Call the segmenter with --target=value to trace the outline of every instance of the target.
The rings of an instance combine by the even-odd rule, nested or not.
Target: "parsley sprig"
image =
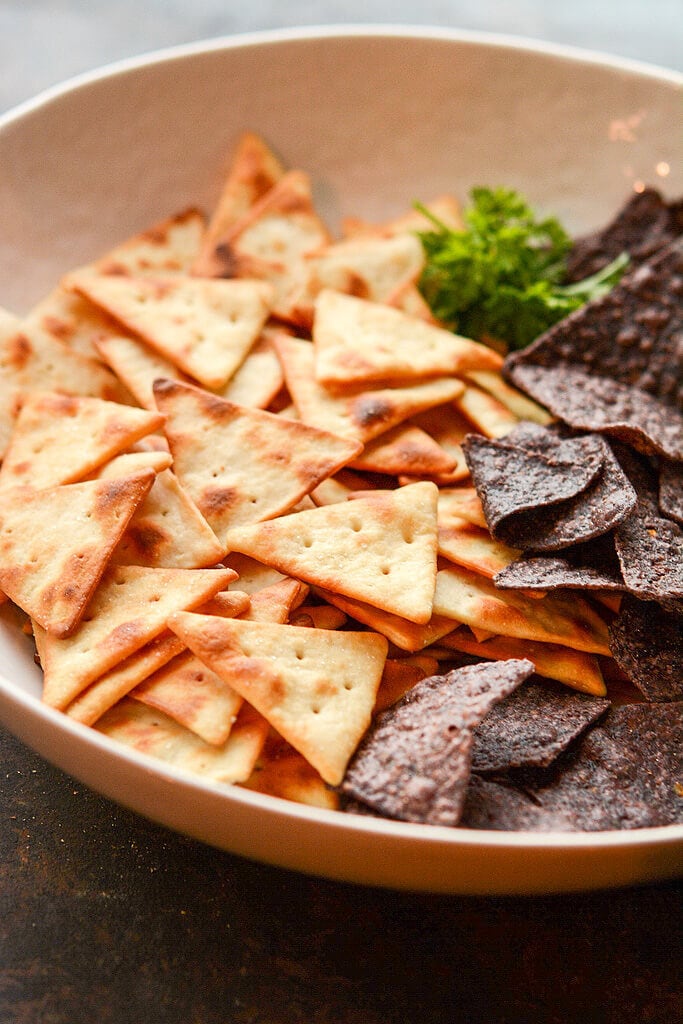
[[[427,259],[420,280],[420,289],[435,316],[449,328],[465,336],[479,340],[499,339],[512,348],[523,348],[549,327],[589,300],[604,294],[619,280],[629,258],[623,254],[597,274],[576,284],[564,285],[565,260],[573,242],[555,217],[539,220],[524,198],[510,189],[481,187],[471,190],[472,205],[465,211],[465,229],[454,230],[443,223],[421,204],[415,205],[434,225],[433,229],[419,233]]]

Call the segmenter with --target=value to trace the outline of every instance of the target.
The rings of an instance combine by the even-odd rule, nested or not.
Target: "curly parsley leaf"
[[[500,339],[512,348],[522,348],[553,324],[591,299],[606,293],[619,279],[628,260],[626,255],[621,256],[598,274],[570,286],[562,286],[566,258],[573,242],[555,217],[539,220],[524,198],[508,188],[474,188],[471,194],[472,204],[465,212],[466,228],[455,231],[437,219],[421,203],[415,206],[434,223],[434,229],[419,233],[427,259],[419,283],[420,289],[435,316],[450,329],[477,340]]]

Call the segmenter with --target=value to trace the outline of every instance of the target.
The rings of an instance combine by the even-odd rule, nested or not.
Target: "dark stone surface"
[[[248,862],[163,830],[93,794],[2,732],[0,867],[0,1020],[5,1024],[176,1024],[452,1024],[458,1020],[471,1024],[672,1022],[680,1018],[681,886],[670,884],[592,894],[530,898],[467,898],[398,893],[327,882]]]

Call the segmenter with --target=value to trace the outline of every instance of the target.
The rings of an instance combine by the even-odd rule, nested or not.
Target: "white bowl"
[[[311,172],[321,208],[333,226],[347,213],[378,219],[447,190],[464,196],[472,184],[505,184],[524,191],[538,208],[556,213],[576,232],[605,222],[638,182],[658,185],[668,196],[683,193],[683,140],[680,129],[683,76],[626,61],[510,39],[437,30],[355,27],[303,30],[232,38],[184,47],[115,65],[44,94],[0,119],[0,303],[21,314],[46,293],[63,272],[94,257],[128,235],[192,203],[211,208],[232,143],[244,128],[259,131],[289,164]],[[236,788],[214,785],[122,748],[40,703],[40,679],[25,640],[0,622],[0,720],[34,749],[96,790],[161,823],[232,852],[285,867],[361,883],[457,893],[505,893],[563,891],[634,883],[674,876],[682,866],[683,826],[588,834],[497,833],[419,826],[312,809]]]

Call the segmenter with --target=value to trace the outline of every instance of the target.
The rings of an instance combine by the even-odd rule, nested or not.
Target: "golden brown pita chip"
[[[251,711],[239,718],[225,743],[219,747],[209,744],[165,715],[126,697],[108,711],[95,726],[99,732],[141,753],[161,760],[177,768],[223,783],[243,782],[250,776],[269,729],[266,721]]]
[[[0,439],[0,459],[4,454],[11,432],[14,419],[19,409],[22,393],[38,388],[74,395],[87,395],[113,401],[126,403],[130,401],[130,395],[113,374],[99,362],[72,350],[36,326],[20,323],[18,330],[0,328]]]
[[[44,673],[43,701],[52,706],[62,709],[69,705],[91,682],[156,638],[165,629],[168,616],[175,611],[199,606],[235,579],[235,574],[229,569],[159,569],[135,566],[114,566],[106,572],[90,601],[87,614],[77,630],[68,638],[56,638],[37,627],[36,637]]]
[[[94,346],[99,356],[112,370],[128,389],[142,408],[156,410],[153,392],[154,379],[167,379],[190,380],[172,362],[161,355],[140,339],[111,332],[96,339]]]
[[[45,629],[57,637],[66,637],[76,628],[126,526],[152,485],[154,474],[150,470],[132,477],[108,481],[95,481],[40,490],[24,487],[6,488],[0,494],[0,586],[3,592]]]
[[[457,566],[450,566],[438,572],[434,606],[435,613],[469,625],[511,637],[555,643],[589,653],[609,655],[607,626],[590,604],[574,593],[568,596],[558,594],[548,595],[544,600],[530,599],[519,593],[499,590],[493,583],[484,577]]]
[[[518,424],[519,418],[505,405],[492,395],[474,386],[468,386],[463,393],[455,398],[454,402],[457,407],[475,426],[479,432],[490,438],[500,438],[507,434]]]
[[[255,559],[236,552],[227,555],[222,561],[225,566],[237,573],[239,589],[250,595],[279,581],[285,579],[285,575]]]
[[[203,516],[170,469],[158,474],[149,493],[134,515],[112,557],[112,564],[129,564],[171,568],[203,568],[215,565],[222,559],[224,548]]]
[[[441,474],[433,479],[440,486],[448,486],[466,479],[470,476],[461,443],[468,434],[472,432],[472,425],[451,403],[425,411],[416,416],[412,422],[428,433],[455,461],[454,469],[449,474]]]
[[[345,295],[327,289],[320,292],[316,300],[313,336],[316,352],[316,378],[324,385],[338,387],[346,385],[390,381],[394,383],[412,381],[422,378],[465,373],[475,369],[500,369],[502,359],[488,347],[427,323],[388,306]]]
[[[271,329],[265,328],[260,338],[252,348],[241,365],[227,384],[216,392],[223,398],[236,404],[255,408],[266,409],[282,389],[284,382],[284,377],[280,363],[271,340]]]
[[[306,597],[309,590],[308,586],[297,580],[289,578],[282,578],[261,589],[254,591],[251,595],[250,607],[239,615],[241,619],[258,622],[267,622],[283,624],[287,622],[292,611],[297,608]]]
[[[85,479],[113,479],[117,477],[128,476],[146,469],[151,469],[155,474],[159,474],[172,465],[172,458],[169,451],[129,451],[116,456]]]
[[[64,710],[68,716],[87,725],[92,725],[107,711],[145,679],[183,651],[184,645],[180,639],[167,631],[138,651],[133,654],[98,678],[73,700]]]
[[[453,399],[463,392],[464,386],[456,377],[416,383],[405,387],[331,393],[315,380],[315,350],[311,343],[284,334],[275,334],[273,341],[283,366],[287,387],[303,422],[366,442],[384,433],[391,428],[420,412]]]
[[[518,419],[527,420],[543,425],[549,424],[553,419],[552,415],[544,408],[505,381],[498,371],[475,370],[467,373],[467,378],[481,389],[487,392],[510,410]]]
[[[368,489],[367,479],[345,469],[321,483],[311,492],[310,496],[316,505],[334,504],[346,500],[353,492]]]
[[[26,484],[36,488],[44,488],[81,480],[115,455],[123,451],[140,438],[160,428],[165,420],[161,414],[91,397],[71,396],[49,391],[31,391],[24,396],[0,472],[0,486],[5,487]]]
[[[452,519],[463,519],[470,523],[483,529],[487,529],[487,525],[480,499],[475,487],[440,488],[437,513],[439,525],[447,526]]]
[[[413,664],[406,660],[388,658],[385,664],[382,678],[373,710],[374,716],[392,705],[427,674],[420,665]]]
[[[438,550],[440,555],[479,574],[491,579],[500,571],[520,556],[521,552],[493,539],[488,531],[473,525],[465,520],[452,517],[446,525],[438,525]]]
[[[249,779],[241,785],[254,791],[312,806],[335,810],[339,808],[339,798],[335,790],[326,785],[319,774],[304,757],[275,735],[274,743],[269,737]]]
[[[244,699],[240,695],[189,651],[185,651],[145,680],[131,692],[131,697],[150,707],[162,712],[210,744],[219,745],[225,743],[233,727]]]
[[[34,307],[28,315],[25,322],[28,326],[49,335],[57,341],[66,345],[72,350],[92,359],[101,359],[96,347],[97,339],[104,335],[116,333],[118,329],[116,322],[102,310],[83,296],[75,293],[63,283],[58,286]]]
[[[101,274],[118,275],[149,275],[173,273],[184,274],[188,273],[198,255],[205,228],[204,217],[198,210],[191,208],[163,220],[128,239],[111,250],[92,265]]]
[[[417,477],[437,475],[450,472],[455,467],[455,460],[428,434],[415,425],[401,424],[367,443],[361,454],[355,458],[351,464],[354,469],[364,471],[398,476],[409,472]]]
[[[315,767],[326,782],[336,785],[340,782],[349,759],[368,725],[387,652],[387,640],[373,633],[335,633],[332,644],[330,631],[298,628],[292,626],[218,619],[189,613],[181,613],[171,617],[169,624],[202,661],[215,671],[232,686],[269,721],[271,725]]]
[[[261,281],[228,281],[168,275],[164,276],[105,276],[87,270],[70,275],[70,284],[166,358],[208,388],[223,387],[241,364],[257,339],[270,311],[273,291]]]
[[[166,432],[174,459],[174,467],[180,480],[220,540],[224,545],[228,530],[242,523],[259,521],[286,511],[323,480],[336,472],[360,451],[360,445],[353,441],[261,410],[234,405],[197,388],[170,381],[159,381],[154,385],[158,407],[166,416]]]
[[[400,234],[393,237],[363,237],[334,243],[306,256],[303,265],[301,283],[293,288],[289,300],[288,318],[309,330],[313,322],[315,297],[325,288],[377,302],[386,303],[403,287],[416,281],[424,264],[424,250],[416,235]]]
[[[319,629],[338,629],[347,624],[348,617],[342,610],[327,604],[314,605],[304,604],[290,616],[288,621],[292,625],[313,627]]]
[[[259,558],[291,576],[403,616],[416,623],[427,623],[431,616],[436,564],[436,512],[437,488],[431,483],[420,483],[393,491],[378,491],[374,497],[320,507],[267,522],[235,528],[229,532],[226,539],[229,548]]]
[[[468,628],[463,626],[439,641],[443,646],[475,656],[496,660],[525,657],[534,662],[536,674],[557,680],[575,689],[602,697],[607,692],[598,660],[595,656],[556,644],[499,636],[495,636],[479,644]]]
[[[225,245],[226,237],[234,226],[284,175],[284,168],[262,138],[251,132],[245,132],[238,142],[218,202],[209,222],[200,252],[191,271],[198,276],[215,277],[231,276],[232,269]]]
[[[351,599],[321,588],[316,588],[315,592],[330,603],[342,610],[352,618],[387,637],[396,647],[409,652],[415,652],[423,649],[454,630],[457,621],[444,616],[433,615],[429,622],[423,625],[416,624],[403,617],[386,612],[367,603]]]

